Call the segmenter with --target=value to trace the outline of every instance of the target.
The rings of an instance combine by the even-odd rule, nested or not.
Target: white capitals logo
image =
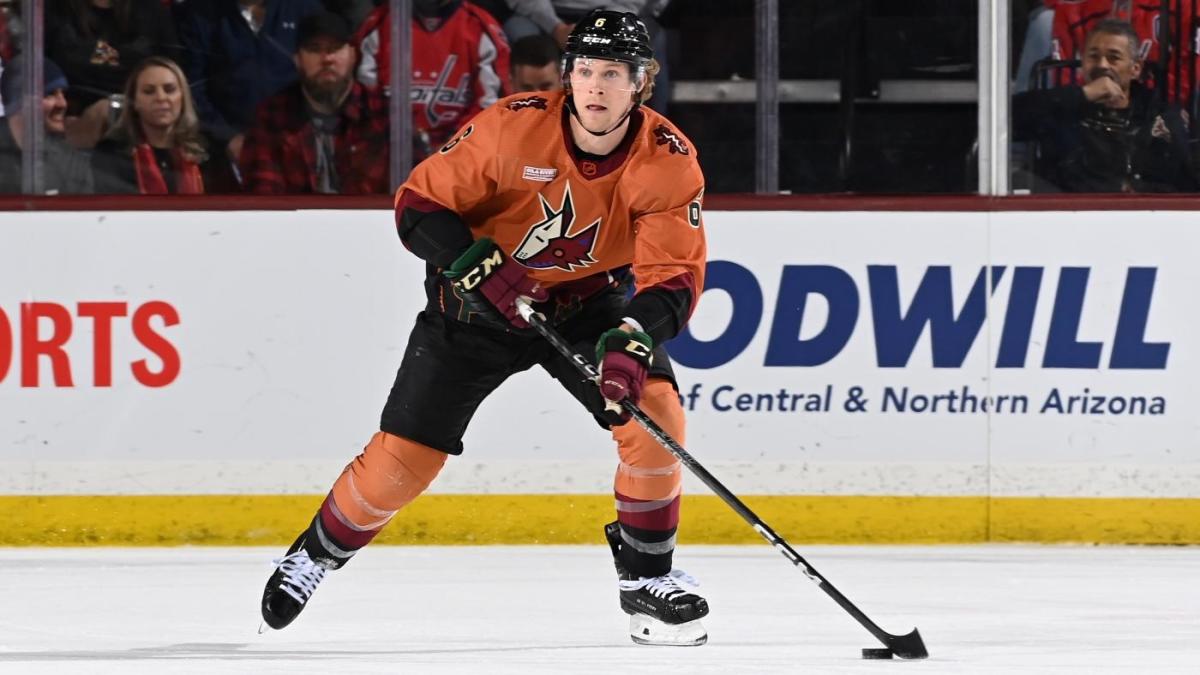
[[[434,80],[414,78],[410,92],[410,100],[413,105],[424,104],[424,113],[430,127],[438,127],[440,123],[455,120],[470,103],[472,96],[470,89],[470,75],[463,73],[456,86],[449,86],[449,79],[458,59],[457,55],[451,54],[445,60]]]

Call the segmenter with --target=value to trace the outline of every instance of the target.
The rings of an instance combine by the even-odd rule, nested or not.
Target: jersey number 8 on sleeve
[[[471,124],[461,134],[452,139],[443,146],[439,151],[440,154],[447,154],[457,146],[457,144],[464,140],[472,134],[475,125]]]

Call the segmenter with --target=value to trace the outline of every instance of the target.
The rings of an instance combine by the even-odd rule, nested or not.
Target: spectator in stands
[[[46,58],[43,62],[44,93],[40,109],[44,122],[44,152],[43,173],[45,194],[91,193],[91,177],[87,154],[70,147],[65,140],[66,92],[68,80],[59,66]],[[22,160],[25,126],[22,60],[5,62],[4,72],[0,77],[0,97],[4,103],[6,114],[0,122],[0,193],[14,194],[22,192]]]
[[[513,14],[504,22],[504,29],[510,40],[514,42],[526,36],[541,32],[553,37],[561,48],[575,23],[594,8],[636,13],[645,20],[661,13],[670,0],[506,0]]]
[[[1059,189],[1071,192],[1169,192],[1198,190],[1197,177],[1188,155],[1188,125],[1177,106],[1160,103],[1137,79],[1143,68],[1137,51],[1138,35],[1129,23],[1116,20],[1098,22],[1086,39],[1083,57],[1084,85],[1021,93],[1013,97],[1013,141],[1032,140],[1039,146],[1035,172]]]
[[[413,71],[411,97],[415,137],[414,158],[419,161],[446,142],[464,123],[478,112],[511,92],[509,77],[509,48],[501,28],[491,15],[465,0],[414,0],[412,30],[412,63]],[[357,73],[358,81],[370,88],[386,91],[390,81],[390,48],[389,7],[381,6],[372,13],[358,30],[356,37],[363,53]]]
[[[1200,53],[1196,52],[1196,1],[1171,0],[1168,9],[1169,21],[1163,18],[1164,1],[1102,0],[1045,0],[1046,4],[1056,6],[1052,28],[1052,53],[1055,59],[1082,59],[1082,48],[1094,25],[1101,20],[1116,19],[1131,23],[1141,39],[1138,49],[1147,69],[1153,71],[1153,89],[1163,89],[1168,100],[1186,106],[1192,104],[1197,74],[1200,69]],[[1169,43],[1159,44],[1165,27]]]
[[[227,162],[211,158],[207,142],[202,136],[186,78],[178,64],[164,57],[149,57],[133,68],[123,91],[125,103],[116,122],[92,154],[92,169],[96,192],[102,194],[200,194],[217,191],[229,182]]]
[[[661,93],[645,104],[664,114],[669,97],[668,48],[666,33],[656,18],[665,11],[671,0],[506,0],[513,14],[502,24],[510,43],[515,43],[528,36],[542,33],[551,36],[561,48],[576,22],[594,8],[637,13],[641,17],[650,34],[655,53],[662,55],[659,60],[660,68],[655,77],[655,90]]]
[[[324,12],[308,16],[299,23],[296,61],[300,81],[264,101],[259,107],[256,126],[247,134],[241,158],[247,190],[258,193],[317,193],[366,194],[390,192],[388,143],[389,121],[385,98],[355,82],[353,72],[356,56],[348,23],[338,14]]]
[[[1114,19],[1130,23],[1141,39],[1137,50],[1148,67],[1155,67],[1153,87],[1163,89],[1168,100],[1188,106],[1200,68],[1200,54],[1194,49],[1197,27],[1197,3],[1193,0],[1154,0],[1150,2],[1127,0],[1045,0],[1046,4],[1053,7],[1051,56],[1058,60],[1082,59],[1087,37],[1099,21]],[[1061,71],[1058,80],[1061,84],[1082,81],[1084,73]],[[1165,50],[1159,42],[1165,27],[1169,40]]]
[[[592,8],[603,8],[641,14],[647,0],[619,0],[615,2],[608,2],[597,0],[506,0],[513,13],[504,24],[504,29],[510,41],[515,42],[526,36],[541,33],[551,36],[562,49],[567,38],[576,22]]]
[[[45,15],[45,54],[61,65],[71,83],[71,88],[67,93],[68,106],[67,137],[76,147],[90,148],[101,138],[119,111],[120,101],[111,97],[120,93],[134,67],[148,57],[156,55],[179,60],[180,50],[170,13],[160,0],[47,0]]]
[[[296,81],[296,27],[301,19],[322,9],[321,0],[214,0],[210,2],[187,2],[182,6],[179,27],[180,37],[187,51],[186,73],[192,87],[192,93],[203,131],[215,140],[228,158],[235,162],[240,155],[246,129],[253,123],[257,104]]]
[[[557,44],[551,37],[540,33],[521,38],[512,45],[511,64],[512,83],[515,92],[552,91],[562,88],[561,61],[562,53]]]

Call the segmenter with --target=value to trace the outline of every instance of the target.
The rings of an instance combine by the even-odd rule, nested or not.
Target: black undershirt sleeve
[[[447,267],[474,241],[469,228],[459,215],[450,210],[442,208],[430,211],[425,211],[411,207],[402,207],[397,214],[397,232],[404,245],[417,256],[437,267]]]

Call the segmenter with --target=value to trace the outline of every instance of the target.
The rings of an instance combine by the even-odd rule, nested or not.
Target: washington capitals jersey
[[[412,87],[410,93],[418,159],[427,156],[447,141],[452,133],[480,110],[489,106],[511,91],[509,76],[509,48],[501,28],[489,13],[466,1],[446,6],[444,17],[412,19]],[[356,38],[360,48],[361,57],[356,78],[368,88],[387,88],[390,81],[390,27],[388,7],[386,3],[371,12],[357,31]]]
[[[1137,57],[1143,59],[1146,68],[1161,60],[1162,4],[1161,0],[1047,0],[1046,4],[1054,10],[1051,57],[1058,60],[1082,59],[1087,34],[1101,20],[1112,18],[1130,23],[1139,36],[1140,42],[1136,49]],[[1197,12],[1200,0],[1169,0],[1168,9],[1169,13],[1167,29],[1172,41],[1166,75],[1166,82],[1154,82],[1156,89],[1165,85],[1168,100],[1183,102],[1189,101],[1197,76],[1197,44],[1200,40],[1200,23]],[[1082,83],[1082,75],[1077,73],[1064,73],[1058,79],[1058,84]]]
[[[552,296],[567,289],[600,288],[632,270],[636,290],[628,314],[658,341],[672,337],[684,326],[702,289],[706,255],[701,209],[705,182],[693,146],[666,118],[644,107],[632,112],[626,136],[614,151],[598,161],[582,158],[573,144],[563,92],[512,95],[479,114],[435,154],[417,166],[397,192],[396,203],[425,198],[457,213],[471,230],[472,238],[490,237],[534,279],[550,289]]]

